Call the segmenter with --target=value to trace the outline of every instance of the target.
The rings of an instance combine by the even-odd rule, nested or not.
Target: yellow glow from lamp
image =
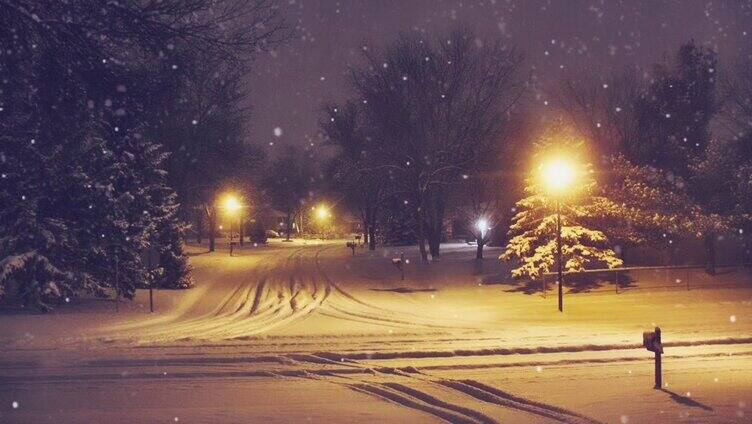
[[[563,194],[563,192],[571,186],[575,179],[575,170],[572,164],[562,159],[558,159],[547,163],[542,167],[542,176],[547,190],[554,194]]]
[[[226,211],[231,214],[237,213],[242,207],[240,202],[236,196],[229,195],[225,197],[223,202],[223,206]]]
[[[320,205],[317,210],[316,214],[319,220],[324,220],[330,217],[330,213],[328,209],[323,205]]]

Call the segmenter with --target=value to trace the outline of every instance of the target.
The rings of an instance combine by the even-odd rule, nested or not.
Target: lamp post
[[[486,242],[486,232],[491,229],[488,220],[484,218],[481,218],[476,221],[475,226],[479,233],[479,237],[477,237],[477,246],[476,259],[483,259],[483,248]]]
[[[559,159],[549,162],[543,166],[543,179],[550,196],[554,198],[556,202],[556,234],[557,256],[557,273],[558,295],[558,310],[563,313],[563,272],[562,237],[561,211],[562,197],[566,194],[566,190],[570,188],[575,178],[575,173],[572,165],[564,160]]]
[[[557,214],[556,212],[557,222],[557,270],[558,292],[558,308],[560,312],[563,312],[563,276],[562,255],[561,232],[561,202],[558,198],[556,202],[556,206]]]

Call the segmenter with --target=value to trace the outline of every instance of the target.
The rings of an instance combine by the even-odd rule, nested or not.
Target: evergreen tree
[[[565,272],[579,271],[591,267],[605,266],[611,268],[619,266],[623,263],[609,246],[609,240],[604,233],[588,224],[615,206],[607,199],[598,195],[597,183],[593,177],[592,165],[586,162],[578,152],[582,152],[582,145],[573,137],[551,135],[560,133],[559,129],[554,129],[539,139],[536,147],[537,153],[534,158],[544,164],[537,168],[533,176],[526,179],[525,191],[527,196],[516,203],[516,213],[509,231],[510,239],[500,259],[508,261],[515,261],[517,265],[512,271],[512,277],[537,279],[554,269],[557,258],[557,209],[560,213],[563,268]],[[572,188],[558,197],[550,194],[541,176],[549,153],[552,157],[565,156],[572,161]]]
[[[131,298],[139,285],[185,286],[187,268],[180,243],[184,227],[175,214],[176,200],[173,190],[166,184],[164,165],[167,154],[154,136],[160,124],[161,110],[171,107],[182,79],[179,75],[189,50],[233,57],[228,45],[238,52],[263,50],[281,27],[276,8],[260,0],[250,7],[235,1],[152,2],[145,4],[83,0],[52,2],[1,2],[0,11],[0,145],[0,296],[12,295],[25,304],[47,309],[55,302],[86,291],[103,295],[112,288]],[[150,273],[140,259],[144,247],[151,246],[160,253],[162,268]],[[230,24],[242,11],[245,25]],[[113,288],[116,274],[120,283]]]
[[[601,74],[584,72],[563,82],[561,97],[579,129],[596,141],[605,157],[603,165],[611,171],[603,186],[604,194],[622,208],[617,212],[627,219],[625,228],[611,224],[607,232],[613,241],[626,246],[647,241],[655,245],[671,250],[673,241],[687,237],[704,239],[707,251],[706,262],[708,273],[715,273],[715,241],[720,233],[729,231],[739,197],[736,190],[736,158],[741,156],[733,143],[724,142],[711,138],[711,123],[719,111],[716,90],[718,69],[716,53],[691,41],[680,47],[673,61],[656,65],[646,83],[633,68],[605,80]],[[744,84],[734,84],[730,97],[741,107],[732,108],[731,128],[741,121],[748,126],[741,112],[749,96],[733,94],[743,92]]]
[[[626,154],[632,162],[641,165],[650,165],[660,168],[687,179],[693,175],[692,166],[703,158],[710,139],[710,123],[717,111],[715,95],[717,57],[715,52],[697,45],[693,40],[680,46],[674,64],[656,64],[653,76],[645,94],[637,101],[637,128],[641,137],[625,148]]]

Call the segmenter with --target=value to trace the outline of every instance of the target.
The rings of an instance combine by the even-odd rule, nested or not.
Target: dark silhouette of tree
[[[503,220],[505,216],[503,210],[504,193],[506,189],[502,177],[489,171],[472,175],[465,175],[452,185],[449,197],[452,215],[464,223],[468,232],[476,239],[477,244],[476,259],[482,259],[484,246],[489,243],[497,227]]]
[[[699,165],[705,190],[710,194],[715,194],[712,198],[716,208],[730,211],[734,226],[740,229],[742,234],[752,234],[752,60],[747,58],[738,62],[727,72],[727,76],[722,83],[722,97],[725,101],[718,122],[720,136],[715,138],[711,144],[704,161]],[[752,246],[745,240],[746,262],[752,265]]]
[[[605,175],[603,186],[608,196],[621,202],[634,212],[625,214],[624,219],[633,219],[627,232],[614,227],[609,232],[625,247],[638,241],[652,241],[666,246],[666,241],[691,234],[704,238],[707,251],[707,271],[715,273],[715,241],[718,232],[727,231],[727,210],[718,206],[714,198],[718,191],[710,181],[714,174],[706,171],[722,156],[714,153],[714,146],[710,136],[710,124],[720,109],[716,91],[717,59],[715,53],[691,41],[680,46],[674,62],[655,65],[652,73],[641,76],[637,69],[629,68],[622,73],[603,77],[601,73],[582,71],[576,76],[564,80],[557,94],[562,104],[580,132],[593,140],[604,160],[603,165],[611,171]]]
[[[112,290],[131,298],[137,286],[154,284],[185,285],[187,268],[180,244],[184,226],[177,214],[179,201],[168,181],[166,171],[169,153],[155,136],[166,111],[172,108],[183,84],[183,71],[188,59],[201,53],[241,62],[241,55],[252,55],[278,40],[283,22],[272,2],[218,1],[103,2],[88,0],[61,2],[0,0],[0,75],[5,82],[2,95],[3,118],[0,122],[0,157],[5,171],[0,186],[0,233],[0,296],[8,282],[17,285],[25,303],[47,309],[52,302],[86,291],[103,295]],[[148,245],[161,255],[161,270],[149,271],[139,256]],[[115,271],[120,276],[118,288],[113,286]]]
[[[329,143],[337,147],[337,154],[327,165],[329,178],[335,190],[342,194],[344,202],[360,219],[363,225],[365,239],[371,251],[376,249],[376,231],[380,210],[386,195],[387,183],[377,162],[378,158],[371,143],[375,142],[369,132],[371,128],[365,120],[366,116],[361,107],[356,102],[348,101],[342,105],[328,104],[323,108],[324,117],[319,124]]]
[[[369,120],[373,124],[374,150],[384,176],[395,182],[390,193],[406,200],[415,217],[418,242],[422,259],[427,260],[426,242],[433,258],[438,260],[440,243],[442,239],[448,186],[463,175],[471,173],[484,159],[492,157],[496,145],[503,142],[511,110],[522,94],[522,86],[518,77],[521,57],[515,50],[498,41],[481,40],[467,30],[457,29],[433,42],[419,37],[403,35],[380,52],[364,49],[365,66],[351,70],[351,80]]]
[[[305,207],[311,192],[311,188],[314,181],[314,174],[310,158],[306,157],[303,152],[293,147],[287,147],[280,155],[272,161],[265,173],[264,182],[264,194],[271,202],[272,206],[285,214],[285,228],[286,240],[290,240],[295,220]]]

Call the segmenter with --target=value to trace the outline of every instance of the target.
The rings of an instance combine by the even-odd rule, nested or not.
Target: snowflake
[[[282,129],[279,127],[275,127],[273,131],[274,136],[277,137],[281,137],[282,135]]]

